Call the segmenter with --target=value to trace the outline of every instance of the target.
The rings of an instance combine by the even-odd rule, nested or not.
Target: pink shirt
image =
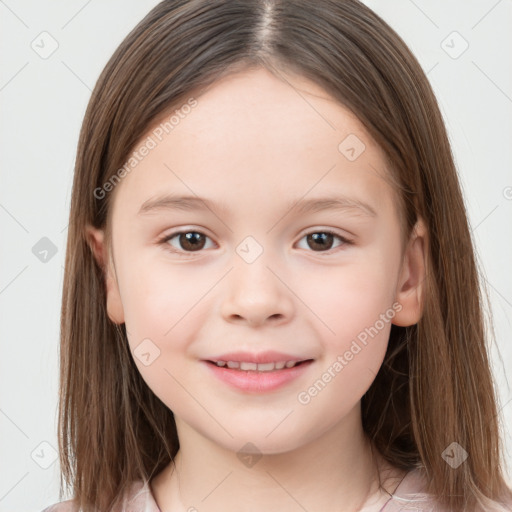
[[[434,499],[430,495],[422,494],[425,483],[424,477],[418,468],[409,472],[398,486],[393,496],[381,510],[378,506],[372,508],[366,507],[361,512],[400,512],[450,512],[446,509],[436,504]],[[121,512],[162,512],[157,505],[151,492],[149,485],[141,480],[137,480],[132,485],[125,499]],[[71,500],[57,503],[43,510],[42,512],[79,512],[74,508]]]

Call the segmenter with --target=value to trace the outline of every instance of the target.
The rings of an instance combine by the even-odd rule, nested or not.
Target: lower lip
[[[290,368],[284,368],[280,370],[276,370],[264,372],[260,372],[253,370],[245,370],[231,369],[226,366],[220,367],[215,364],[205,361],[205,363],[217,378],[243,391],[260,393],[274,390],[283,386],[302,375],[308,368],[313,361],[311,360]]]

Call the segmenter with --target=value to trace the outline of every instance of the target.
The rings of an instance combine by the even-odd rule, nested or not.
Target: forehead
[[[285,75],[280,79],[263,68],[225,76],[195,98],[194,108],[175,106],[155,123],[141,140],[135,151],[151,146],[116,188],[115,192],[124,209],[134,213],[149,198],[168,192],[217,198],[226,203],[257,207],[264,200],[290,203],[296,198],[340,191],[345,195],[362,195],[375,204],[385,207],[386,198],[382,188],[388,186],[383,178],[386,174],[384,155],[367,133],[358,119],[317,85],[302,77]]]

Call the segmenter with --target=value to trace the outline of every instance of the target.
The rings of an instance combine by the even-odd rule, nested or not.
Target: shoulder
[[[61,503],[56,503],[44,509],[42,512],[78,512],[76,507],[72,500],[67,500],[69,501],[59,502]]]
[[[407,512],[411,511],[424,512],[451,512],[451,510],[440,504],[435,496],[426,492],[427,486],[427,479],[425,470],[419,468],[409,471],[395,490],[388,506],[382,512]],[[489,500],[485,503],[485,510],[488,512],[505,512],[512,511],[512,501],[500,505],[500,503]]]
[[[132,483],[130,488],[126,495],[125,502],[128,507],[127,510],[135,512],[161,512],[157,505],[148,482],[149,481],[137,480]]]
[[[141,480],[137,480],[132,482],[124,497],[123,504],[119,512],[161,512],[155,501],[148,483]],[[44,509],[42,512],[80,512],[72,500],[68,500],[60,503],[56,503]]]
[[[389,503],[385,508],[385,512],[406,512],[410,511],[427,512],[450,512],[441,506],[433,495],[426,493],[427,483],[425,472],[422,469],[418,468],[409,471],[396,488]]]

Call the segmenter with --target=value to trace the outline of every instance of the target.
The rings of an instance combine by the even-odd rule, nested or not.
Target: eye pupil
[[[308,235],[307,240],[308,238],[308,243],[313,242],[313,244],[317,244],[322,249],[331,249],[333,240],[333,235],[329,233],[315,233]],[[326,243],[326,237],[328,237],[329,242]]]
[[[187,250],[191,249],[194,250],[202,249],[204,245],[204,238],[202,234],[197,232],[187,232],[180,235],[180,242],[182,247]],[[203,237],[202,244],[200,239],[198,243],[198,238]],[[188,243],[188,248],[187,246]]]

